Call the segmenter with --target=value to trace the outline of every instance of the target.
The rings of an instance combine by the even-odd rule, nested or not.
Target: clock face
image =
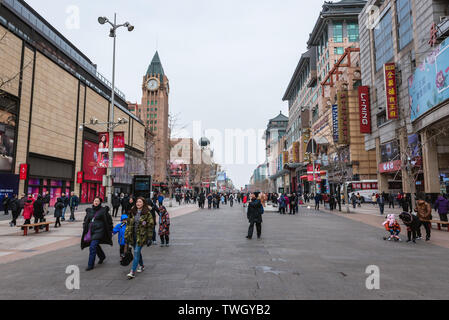
[[[150,79],[147,84],[147,88],[152,91],[154,91],[158,89],[159,87],[159,82],[155,79]]]

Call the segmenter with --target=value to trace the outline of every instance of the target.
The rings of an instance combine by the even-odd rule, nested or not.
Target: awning
[[[300,163],[288,163],[284,165],[284,169],[296,169],[304,166],[304,164]]]
[[[285,169],[281,171],[274,175],[269,177],[270,180],[276,180],[278,178],[290,173],[290,171]]]

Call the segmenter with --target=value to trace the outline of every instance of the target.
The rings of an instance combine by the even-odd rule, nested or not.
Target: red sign
[[[319,182],[318,183],[322,182],[322,179],[320,174],[315,174],[315,182]],[[308,182],[312,182],[314,181],[313,176],[313,174],[309,174],[307,177]]]
[[[387,120],[396,120],[399,118],[398,113],[399,112],[398,108],[397,91],[396,72],[395,63],[388,63],[384,65],[385,83],[386,94],[387,102],[386,101],[387,107]]]
[[[372,133],[371,128],[371,123],[370,102],[369,87],[367,86],[359,86],[358,90],[359,98],[360,120],[360,132],[363,134],[370,134]]]
[[[113,147],[114,156],[113,161],[113,168],[123,168],[125,165],[125,136],[124,132],[114,132]],[[98,158],[98,167],[103,168],[108,168],[109,162],[109,133],[99,133]]]
[[[27,180],[28,172],[28,165],[26,164],[20,164],[20,180]]]
[[[83,182],[83,172],[81,171],[79,172],[77,172],[77,182],[78,184],[82,184]]]
[[[382,173],[396,172],[402,169],[402,161],[400,160],[396,160],[398,161],[393,161],[379,164],[379,172]]]
[[[314,172],[313,167],[312,163],[311,165],[310,163],[307,167],[307,171],[309,174],[313,175]],[[319,164],[315,164],[315,173],[320,173],[321,169],[321,165]],[[313,179],[313,177],[312,175],[312,179]]]
[[[106,173],[106,169],[98,167],[98,144],[88,141],[84,141],[83,161],[83,165],[84,181],[95,181],[102,182],[103,178]]]

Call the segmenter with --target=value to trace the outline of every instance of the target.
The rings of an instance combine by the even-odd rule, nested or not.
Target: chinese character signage
[[[307,148],[310,138],[310,129],[306,129],[303,134],[302,136],[303,148],[303,162],[308,162],[310,161],[310,157],[308,153],[307,155]]]
[[[388,63],[384,65],[385,83],[386,93],[387,103],[386,101],[387,109],[387,120],[396,120],[399,118],[398,109],[397,91],[396,76],[396,70],[395,63]]]
[[[439,105],[446,100],[449,99],[449,39],[447,39],[435,48],[429,56],[425,59],[424,63],[418,66],[414,74],[409,79],[409,96],[411,112],[411,120],[414,121],[433,108]]]
[[[379,164],[379,172],[381,173],[385,173],[396,172],[400,170],[401,170],[401,166],[402,164],[401,160],[395,160],[397,161],[392,161],[384,163]]]
[[[337,95],[338,95],[338,132],[339,136],[338,143],[341,144],[349,144],[349,112],[348,91],[339,91]]]
[[[114,151],[113,166],[115,168],[123,168],[125,165],[125,140],[124,136],[125,136],[124,132],[115,132],[113,142],[113,153]],[[108,168],[109,162],[109,133],[99,133],[98,160],[98,167],[103,168]]]
[[[298,142],[294,142],[293,145],[293,162],[295,163],[299,163],[300,161],[299,155],[300,149],[300,143]]]
[[[338,143],[339,139],[339,135],[338,118],[338,105],[333,105],[332,108],[332,114],[333,132],[333,139],[334,143]]]
[[[359,105],[360,127],[360,132],[363,134],[371,134],[371,123],[370,102],[369,87],[367,86],[359,86],[358,90],[359,100]]]

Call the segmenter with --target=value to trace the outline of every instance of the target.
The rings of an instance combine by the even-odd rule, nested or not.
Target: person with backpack
[[[83,231],[81,239],[81,248],[82,250],[89,247],[89,255],[88,266],[86,271],[90,271],[94,269],[96,256],[100,258],[98,264],[102,264],[106,258],[106,256],[100,245],[105,244],[113,246],[112,238],[113,228],[113,221],[109,212],[110,208],[108,206],[102,207],[102,200],[98,197],[96,197],[91,208],[86,209],[86,214],[83,225]]]
[[[264,212],[263,206],[258,198],[259,194],[258,192],[250,194],[250,201],[248,205],[247,217],[250,225],[248,231],[247,239],[250,240],[252,239],[254,230],[254,225],[256,225],[257,233],[257,237],[260,241],[262,233],[262,225],[263,221],[262,216]]]
[[[25,220],[24,225],[28,225],[31,224],[31,218],[33,217],[34,213],[34,200],[32,196],[30,195],[28,195],[28,197],[25,202],[23,216]],[[32,229],[32,227],[29,228]]]

